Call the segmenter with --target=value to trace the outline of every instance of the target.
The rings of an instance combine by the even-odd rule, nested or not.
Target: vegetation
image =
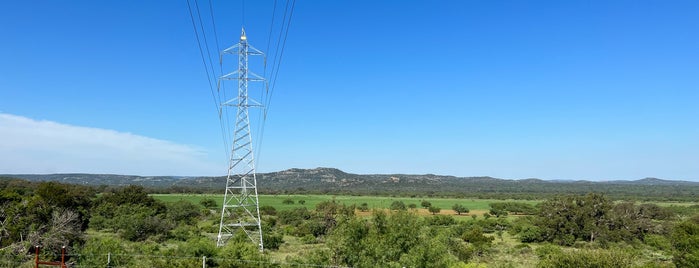
[[[547,181],[535,179],[509,180],[486,177],[463,177],[443,176],[430,174],[420,175],[393,174],[363,175],[347,173],[333,168],[318,168],[316,169],[293,169],[276,172],[258,174],[259,188],[260,193],[270,195],[305,195],[309,194],[322,195],[419,197],[431,200],[436,197],[445,197],[462,199],[533,200],[547,199],[560,195],[582,195],[592,192],[599,193],[615,200],[657,201],[681,201],[694,202],[699,194],[699,182],[674,181],[649,178],[632,181],[591,182],[587,181]],[[226,177],[196,177],[190,178],[168,177],[148,177],[113,175],[81,174],[55,174],[51,175],[17,175],[25,179],[34,180],[69,182],[80,185],[90,185],[108,191],[115,187],[133,184],[144,186],[154,193],[175,193],[218,194],[225,185]],[[440,207],[449,207],[454,203],[446,205],[436,205]]]
[[[154,195],[140,185],[118,188],[96,188],[51,182],[36,182],[2,179],[0,183],[0,267],[33,267],[30,250],[35,244],[43,247],[41,260],[58,260],[61,246],[68,247],[70,264],[82,267],[104,267],[109,259],[109,267],[200,267],[204,261],[207,267],[301,267],[311,265],[364,267],[477,267],[481,265],[499,267],[694,267],[699,261],[699,204],[644,203],[627,200],[615,200],[601,193],[567,194],[529,201],[446,198],[357,196],[289,195],[261,195],[265,253],[261,252],[240,232],[224,247],[215,247],[215,239],[218,229],[220,195]]]

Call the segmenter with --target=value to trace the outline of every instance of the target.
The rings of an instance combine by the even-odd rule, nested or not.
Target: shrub
[[[260,213],[264,215],[268,215],[272,216],[277,214],[276,208],[272,206],[268,205],[263,205],[265,206],[260,206]]]
[[[470,210],[462,205],[460,204],[454,204],[452,207],[453,210],[459,215],[463,214],[461,213],[466,213],[470,212]]]
[[[529,226],[524,226],[519,234],[520,236],[520,241],[523,242],[527,243],[532,242],[540,242],[544,241],[544,239],[542,231],[539,227],[531,225],[527,225]]]
[[[607,267],[611,268],[626,267],[633,267],[634,259],[632,255],[623,251],[619,250],[582,249],[580,250],[571,250],[564,252],[561,251],[548,255],[540,261],[538,267],[546,268],[551,267],[598,267],[603,268]]]
[[[166,218],[171,221],[175,223],[182,223],[190,225],[195,224],[197,220],[201,215],[199,208],[195,205],[187,201],[180,200],[176,202],[167,204],[166,206],[167,210],[166,214]]]
[[[450,215],[436,215],[433,217],[427,218],[426,222],[430,225],[441,226],[448,226],[452,225],[456,223],[456,220]]]
[[[208,198],[204,199],[203,199],[198,203],[201,205],[206,208],[217,208],[217,203],[214,199]]]
[[[365,201],[364,203],[363,203],[359,206],[359,210],[363,212],[365,212],[369,210],[368,205]]]
[[[390,204],[390,209],[393,210],[406,210],[406,205],[401,201],[393,201],[391,205]]]
[[[672,246],[674,250],[673,255],[673,261],[677,267],[697,267],[693,265],[699,264],[699,216],[695,216],[695,217],[677,224],[671,234],[672,240]]]
[[[302,237],[301,237],[300,241],[305,244],[314,244],[318,242],[316,237],[312,235],[309,234]]]
[[[277,233],[271,232],[264,232],[263,235],[263,239],[264,247],[265,249],[276,250],[278,249],[280,245],[284,243],[283,239],[283,235]]]
[[[649,234],[644,237],[644,243],[649,246],[650,246],[659,250],[667,250],[671,249],[672,245],[670,241],[667,237],[659,235],[655,235]]]

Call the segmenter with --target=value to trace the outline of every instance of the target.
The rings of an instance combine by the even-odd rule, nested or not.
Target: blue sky
[[[699,32],[698,1],[297,1],[280,71],[269,112],[258,164],[260,172],[292,168],[335,167],[352,173],[428,173],[464,176],[490,176],[514,179],[529,178],[607,180],[652,177],[699,181]],[[0,173],[90,172],[147,175],[216,175],[225,173],[226,157],[218,120],[187,9],[184,1],[16,1],[4,3],[0,16]],[[242,1],[213,1],[219,47],[224,48],[237,41],[243,20],[251,44],[265,51],[274,1],[245,1],[244,18]],[[205,24],[210,45],[214,47],[211,24]],[[202,12],[207,11],[208,2],[201,1]]]

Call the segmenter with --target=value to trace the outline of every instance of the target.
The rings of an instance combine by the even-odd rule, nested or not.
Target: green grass
[[[278,210],[285,210],[302,207],[313,209],[319,203],[326,201],[333,200],[346,205],[350,205],[354,204],[358,206],[363,203],[367,203],[370,209],[374,209],[389,208],[394,201],[403,201],[406,205],[414,204],[419,208],[423,200],[429,201],[432,205],[440,208],[444,210],[450,209],[455,204],[461,204],[471,210],[486,210],[490,209],[489,204],[495,202],[514,201],[527,203],[533,205],[541,201],[519,200],[478,199],[438,198],[421,198],[399,197],[365,196],[329,195],[259,195],[260,206],[269,205],[274,207]],[[175,202],[181,200],[188,201],[197,204],[204,199],[213,199],[220,206],[223,199],[223,195],[205,194],[153,194],[153,198],[166,202]],[[295,204],[284,204],[283,202],[288,199],[292,200]],[[306,202],[303,204],[299,204],[300,199]]]
[[[393,197],[379,196],[360,196],[338,195],[259,195],[259,201],[261,206],[269,205],[274,207],[278,210],[287,210],[295,208],[305,207],[309,209],[314,209],[318,203],[325,201],[334,200],[343,204],[348,205],[354,204],[358,206],[364,203],[368,204],[369,209],[388,209],[393,201],[403,201],[406,205],[415,204],[419,209],[423,200],[429,201],[432,205],[440,208],[443,210],[450,210],[453,205],[458,203],[468,208],[472,211],[486,211],[490,209],[489,204],[496,202],[504,202],[508,201],[528,203],[528,204],[535,205],[543,200],[481,199],[476,199],[468,198],[464,199],[454,198]],[[152,194],[155,199],[165,202],[175,202],[181,200],[188,201],[198,205],[201,200],[208,199],[213,199],[220,208],[224,196],[220,194]],[[666,207],[673,206],[686,207],[699,204],[698,202],[647,202]],[[284,204],[283,202],[288,199],[292,200],[294,204]],[[306,202],[303,205],[298,202],[302,200]]]

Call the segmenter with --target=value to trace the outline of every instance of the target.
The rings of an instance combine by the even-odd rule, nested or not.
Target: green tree
[[[393,210],[406,210],[406,205],[401,201],[393,201],[391,205],[390,204],[390,209]]]
[[[369,210],[368,204],[365,202],[363,203],[359,206],[359,210],[363,212],[365,212]]]
[[[695,267],[699,262],[699,215],[692,218],[681,222],[674,227],[671,234],[671,239],[673,250],[673,261],[677,267]]]
[[[428,211],[434,215],[438,213],[440,213],[441,209],[441,208],[433,206],[430,206],[428,209]]]
[[[426,209],[432,206],[431,202],[424,200],[421,203],[421,207],[426,208]]]
[[[571,245],[577,240],[594,241],[599,238],[610,240],[609,232],[612,221],[611,210],[612,206],[612,202],[602,195],[593,193],[583,196],[565,196],[553,198],[543,202],[539,206],[539,214],[533,224],[540,228],[543,236],[541,240],[555,242],[565,245]]]
[[[217,204],[215,200],[210,198],[207,198],[203,199],[199,202],[200,204],[201,205],[206,208],[217,208]]]
[[[478,255],[482,255],[489,248],[490,248],[494,239],[492,236],[486,236],[484,233],[482,228],[476,226],[471,228],[463,234],[461,238],[466,242],[470,244],[471,249]]]
[[[466,213],[470,212],[470,210],[462,205],[460,204],[454,204],[452,207],[453,210],[459,215],[461,215],[461,213]]]
[[[508,215],[508,212],[505,210],[492,208],[489,210],[489,214],[496,217],[504,217]]]
[[[192,225],[196,223],[201,215],[201,213],[198,207],[190,202],[182,200],[178,200],[180,201],[169,203],[166,206],[167,210],[166,215],[166,219],[176,224],[183,224]]]
[[[264,206],[260,206],[260,213],[264,215],[272,215],[272,216],[277,214],[277,211],[275,207],[268,205],[262,205]]]

